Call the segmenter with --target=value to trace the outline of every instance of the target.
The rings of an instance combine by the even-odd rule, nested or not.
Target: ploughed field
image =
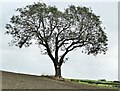
[[[2,75],[1,73],[0,76],[2,79],[2,89],[64,89],[66,91],[65,89],[76,89],[75,91],[77,90],[80,91],[81,88],[82,89],[87,89],[85,90],[81,90],[81,91],[85,91],[89,90],[94,91],[94,90],[92,89],[96,89],[95,91],[108,91],[106,90],[111,91],[118,91],[118,89],[117,88],[105,87],[96,86],[87,84],[79,83],[73,81],[65,80],[67,79],[61,80],[55,79],[51,77],[41,76],[37,76],[31,75],[21,74],[8,72],[2,71]],[[100,89],[105,89],[103,90],[98,90]]]

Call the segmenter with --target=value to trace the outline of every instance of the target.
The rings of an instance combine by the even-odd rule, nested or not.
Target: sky
[[[56,0],[46,1],[48,0],[44,0],[42,1],[48,5],[54,5],[59,8],[58,9],[62,11],[67,7],[72,4],[78,6],[85,6],[91,8],[96,15],[99,15],[102,22],[102,24],[106,29],[104,30],[106,33],[108,37],[108,50],[106,54],[107,55],[100,54],[96,56],[83,54],[80,50],[76,50],[68,54],[69,59],[66,63],[62,65],[62,76],[65,78],[87,79],[95,79],[118,80],[118,5],[117,1],[113,0],[108,0],[104,1],[96,0],[98,1],[92,0],[90,1],[86,0],[85,2],[82,0],[78,2],[77,0],[74,0],[74,2],[71,0],[64,2],[64,0],[54,1]],[[14,0],[10,0],[8,3],[6,0],[2,2],[0,2],[0,64],[0,69],[3,70],[12,72],[28,74],[37,75],[54,75],[54,67],[52,62],[50,59],[47,55],[42,55],[39,48],[36,45],[25,48],[20,49],[14,46],[9,46],[8,43],[13,39],[9,36],[4,34],[6,30],[5,28],[5,24],[9,23],[10,19],[12,15],[16,14],[15,9],[21,7],[23,7],[29,4],[31,4],[36,0],[31,0],[29,3],[28,0],[22,0],[18,2]]]

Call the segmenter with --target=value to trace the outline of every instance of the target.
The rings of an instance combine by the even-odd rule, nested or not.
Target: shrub
[[[100,79],[97,81],[107,81],[104,79]]]

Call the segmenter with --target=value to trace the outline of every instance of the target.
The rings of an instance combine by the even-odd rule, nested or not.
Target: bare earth
[[[37,76],[30,75],[20,74],[13,73],[7,72],[2,72],[2,75],[0,75],[2,78],[2,89],[79,89],[78,91],[81,91],[79,90],[82,89],[89,89],[89,91],[91,90],[90,89],[92,90],[90,91],[94,91],[93,89],[98,89],[96,90],[95,91],[120,91],[117,89],[109,89],[105,87],[103,88],[89,85],[74,83],[76,82],[64,81],[60,81],[45,77]],[[82,91],[88,91],[88,90],[81,90]],[[105,90],[100,90],[100,89],[104,89]]]

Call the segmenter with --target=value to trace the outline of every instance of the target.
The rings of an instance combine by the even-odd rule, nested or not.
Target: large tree
[[[54,65],[55,69],[55,76],[60,77],[61,77],[61,67],[63,63],[64,63],[66,59],[65,56],[71,51],[72,51],[77,48],[81,48],[83,53],[96,55],[99,53],[103,53],[105,54],[107,50],[107,38],[106,34],[103,30],[100,19],[100,17],[94,14],[90,8],[71,5],[63,11],[59,11],[55,6],[48,6],[44,3],[42,3],[38,2],[31,5],[27,5],[26,7],[22,8],[17,8],[17,15],[13,15],[11,19],[10,18],[10,23],[5,25],[8,30],[7,29],[6,33],[12,35],[13,39],[11,43],[20,48],[24,47],[28,47],[32,44],[36,44],[41,48],[42,52],[43,53],[48,55],[51,59]]]

